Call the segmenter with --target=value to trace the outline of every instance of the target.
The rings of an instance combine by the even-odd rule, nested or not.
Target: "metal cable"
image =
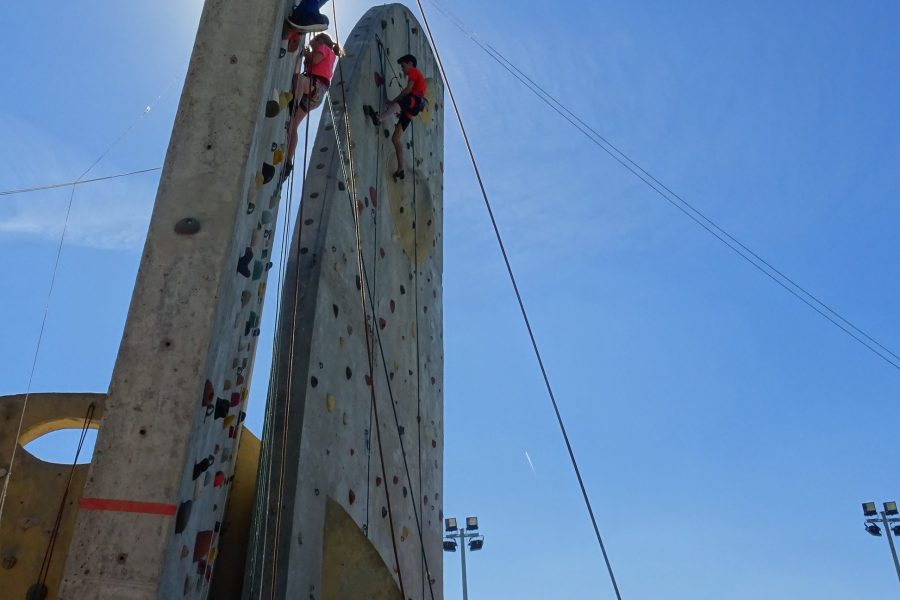
[[[162,166],[113,175],[90,179],[84,179],[71,182],[56,184],[51,184],[27,188],[3,191],[0,191],[0,196],[7,196],[34,192],[92,183],[110,180],[158,171],[162,171]]]
[[[561,431],[567,448],[570,459],[604,559],[609,576],[617,598],[621,600],[621,595],[613,571],[581,473],[542,358],[502,237],[488,197],[481,173],[462,118],[460,110],[445,70],[421,0],[416,0],[434,52],[437,64],[444,79],[467,149],[496,238],[502,254],[536,358]]]
[[[83,180],[152,110],[152,104],[146,107],[137,118],[81,173],[71,185],[71,191],[68,201],[63,225],[58,244],[40,328],[33,357],[24,400],[13,444],[10,461],[0,494],[0,523],[2,519],[8,492],[9,483],[13,477],[14,464],[29,402],[35,373],[46,327],[50,305],[56,282],[63,248],[67,232],[77,183]],[[178,79],[174,78],[163,91],[159,94],[154,102],[158,102]]]
[[[663,183],[597,131],[492,46],[481,42],[460,20],[433,0],[429,1],[478,46],[540,99],[600,148],[664,199],[762,273],[877,356],[895,368],[900,370],[900,356],[874,338],[764,258]]]

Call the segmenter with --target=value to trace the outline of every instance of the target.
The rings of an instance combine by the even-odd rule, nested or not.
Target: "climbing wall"
[[[288,122],[288,91],[302,40],[282,38],[282,25],[290,0],[249,0],[242,2],[207,0],[174,128],[94,457],[80,504],[60,595],[65,600],[99,599],[206,598],[223,534],[223,517],[232,483],[256,347],[278,210]]]
[[[346,52],[330,90],[333,114],[327,105],[310,154],[311,160],[287,268],[276,357],[276,384],[269,398],[255,530],[252,534],[245,592],[254,597],[321,599],[352,598],[442,599],[443,340],[442,325],[443,84],[423,30],[406,7],[398,4],[371,8],[346,40]],[[377,127],[363,114],[365,104],[379,109],[407,83],[395,59],[407,53],[415,55],[428,82],[429,106],[403,135],[406,178],[396,182],[391,176],[397,163],[390,139],[395,120]]]

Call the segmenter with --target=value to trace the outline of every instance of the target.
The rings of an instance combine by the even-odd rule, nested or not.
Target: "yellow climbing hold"
[[[334,412],[336,405],[336,397],[332,394],[327,394],[326,399],[326,404],[328,412]]]

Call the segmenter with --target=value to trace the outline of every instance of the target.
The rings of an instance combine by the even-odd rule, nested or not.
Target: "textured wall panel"
[[[304,598],[398,598],[397,590],[375,589],[381,582],[402,579],[407,598],[442,598],[443,341],[442,334],[443,85],[423,30],[402,4],[372,8],[352,32],[346,44],[347,55],[331,88],[335,119],[326,111],[310,153],[311,162],[288,266],[278,339],[277,384],[269,401],[260,486],[262,491],[248,574],[251,597]],[[394,97],[406,82],[395,59],[408,52],[416,55],[429,85],[429,107],[406,133],[406,179],[394,182],[395,157],[389,138],[394,121],[377,128],[364,116],[363,105],[382,106],[385,96]],[[337,565],[322,563],[330,556],[379,557],[387,578],[376,575],[369,563],[335,578]],[[349,121],[354,177],[348,180],[349,161],[342,161],[338,139],[347,153],[345,114]],[[325,514],[347,514],[363,535],[349,535],[340,520]],[[360,278],[354,216],[359,220],[365,276]],[[430,574],[423,568],[423,543]],[[369,368],[369,350],[374,354],[374,370]]]

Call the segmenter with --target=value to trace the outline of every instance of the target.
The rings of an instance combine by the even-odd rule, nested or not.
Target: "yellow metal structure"
[[[30,394],[14,463],[9,469],[13,446],[25,402],[25,395],[0,397],[0,490],[6,477],[10,478],[4,511],[0,520],[0,599],[27,599],[38,581],[72,465],[48,463],[29,453],[23,446],[46,434],[65,429],[81,429],[90,406],[94,405],[92,428],[100,427],[105,407],[106,394],[86,393],[43,393]],[[232,492],[222,535],[229,542],[222,545],[209,597],[218,600],[240,599],[243,578],[245,557],[255,491],[260,442],[246,428],[242,434],[237,460]],[[56,598],[89,465],[75,466],[69,493],[62,511],[58,533],[46,578],[47,600]],[[33,596],[36,600],[42,597],[39,593]]]

